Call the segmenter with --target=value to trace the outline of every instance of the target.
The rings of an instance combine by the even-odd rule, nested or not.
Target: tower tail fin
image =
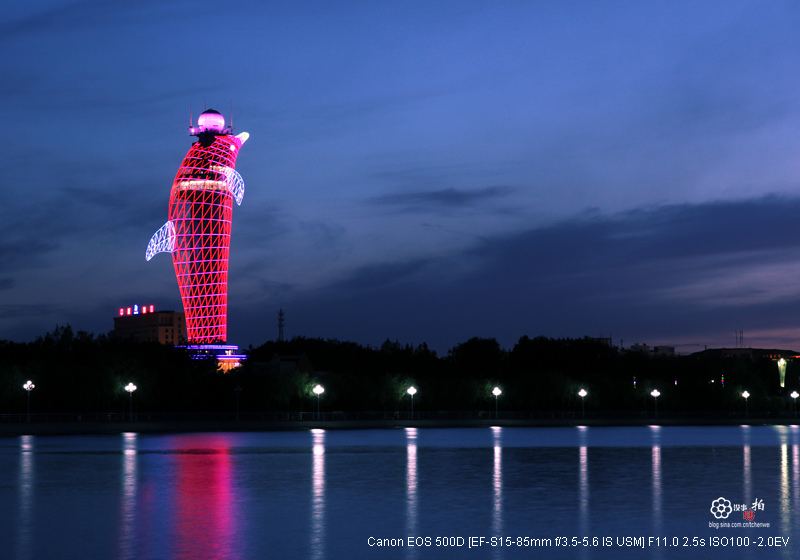
[[[174,225],[172,221],[168,221],[153,235],[148,244],[146,252],[146,261],[150,261],[156,254],[163,252],[173,252],[175,248],[175,238],[176,238]]]

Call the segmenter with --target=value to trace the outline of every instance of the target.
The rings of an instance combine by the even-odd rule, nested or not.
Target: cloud
[[[387,194],[372,198],[368,202],[373,205],[382,206],[401,207],[404,212],[418,211],[422,209],[441,208],[459,208],[470,207],[482,202],[502,199],[516,190],[507,186],[492,186],[480,189],[470,190],[460,190],[452,188],[430,191],[407,192]]]
[[[704,344],[727,340],[728,333],[738,329],[785,333],[794,327],[800,307],[800,225],[793,218],[800,210],[800,199],[768,197],[745,201],[656,207],[606,216],[584,216],[510,235],[487,237],[470,248],[441,259],[420,259],[358,268],[347,278],[312,293],[295,293],[286,306],[288,321],[303,334],[315,336],[337,336],[377,344],[387,337],[416,343],[425,342],[442,351],[472,336],[495,336],[508,347],[522,335],[577,336],[611,334],[633,340],[668,343],[689,338]]]
[[[45,316],[49,314],[53,311],[53,307],[43,304],[35,304],[31,305],[19,304],[7,304],[3,305],[0,305],[0,319],[16,319],[20,317],[26,317]]]

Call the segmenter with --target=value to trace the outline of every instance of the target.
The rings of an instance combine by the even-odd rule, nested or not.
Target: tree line
[[[212,360],[193,360],[184,349],[102,335],[97,336],[65,326],[27,343],[0,341],[0,413],[24,413],[27,405],[23,383],[32,379],[31,408],[33,412],[124,412],[129,404],[129,394],[123,389],[130,381],[137,386],[133,399],[139,412],[232,412],[238,406],[242,412],[315,411],[318,399],[310,390],[318,383],[326,389],[319,402],[325,411],[407,411],[411,407],[407,387],[416,386],[415,411],[494,410],[494,386],[503,390],[497,401],[500,410],[555,412],[581,411],[580,388],[588,392],[584,402],[586,412],[649,411],[655,406],[649,392],[659,389],[659,411],[724,413],[744,411],[743,390],[750,392],[749,411],[778,412],[792,406],[788,392],[797,387],[800,368],[790,361],[786,370],[786,388],[780,388],[775,361],[694,355],[665,357],[623,352],[599,340],[523,336],[511,349],[503,349],[495,338],[472,338],[451,348],[444,357],[424,345],[413,346],[387,340],[379,347],[329,339],[297,337],[287,341],[271,341],[248,349],[249,358],[238,368],[223,375]],[[306,356],[313,369],[278,372],[268,366],[275,356]]]

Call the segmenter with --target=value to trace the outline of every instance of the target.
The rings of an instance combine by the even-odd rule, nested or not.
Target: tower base
[[[216,359],[219,369],[226,373],[240,366],[242,362],[248,357],[244,354],[239,353],[239,349],[237,345],[215,344],[205,344],[201,345],[189,345],[185,346],[192,359]]]

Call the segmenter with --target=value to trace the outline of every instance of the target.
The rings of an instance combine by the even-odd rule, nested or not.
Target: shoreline
[[[50,422],[16,422],[0,423],[0,437],[37,436],[119,434],[129,432],[149,434],[220,432],[304,431],[314,429],[337,430],[399,429],[408,427],[423,428],[476,428],[497,426],[502,427],[573,427],[582,426],[595,427],[672,426],[800,425],[800,419],[790,418],[634,418],[610,419],[606,418],[568,419],[487,419],[432,419],[298,420],[265,420],[261,421],[241,420],[177,420],[100,422],[96,421]]]

